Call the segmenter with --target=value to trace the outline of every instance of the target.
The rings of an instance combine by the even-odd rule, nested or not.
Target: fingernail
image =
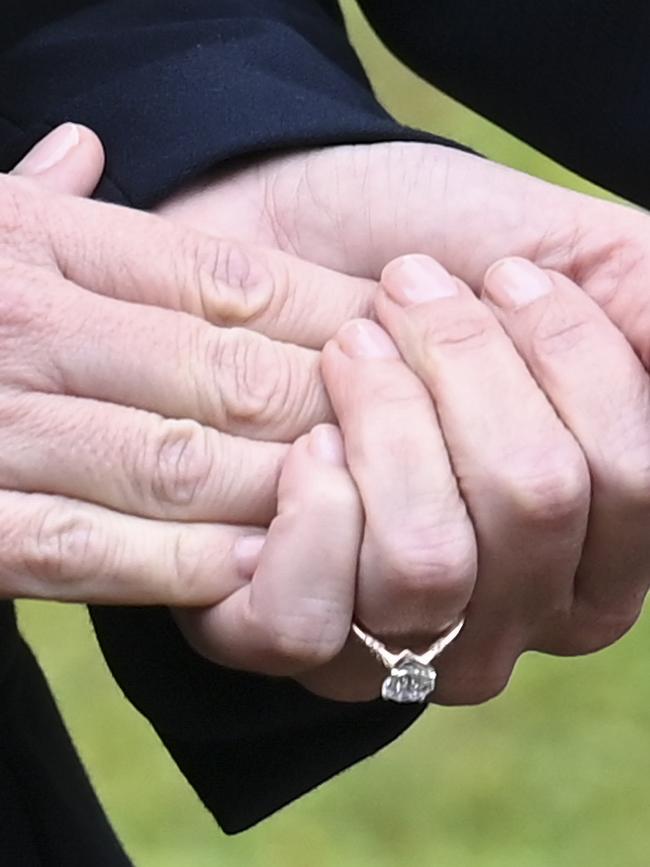
[[[439,263],[427,256],[421,255],[409,255],[393,261],[384,269],[381,282],[389,296],[398,303],[404,306],[424,303],[444,298],[449,298],[458,295],[458,285],[452,277]]]
[[[345,453],[342,438],[337,428],[330,425],[319,425],[310,432],[309,448],[313,456],[330,464],[340,467],[345,466]]]
[[[484,290],[489,299],[497,305],[505,308],[514,309],[525,306],[550,293],[553,288],[553,283],[545,272],[527,260],[519,258],[509,258],[496,263],[489,268],[484,278]]]
[[[65,123],[52,131],[29,152],[13,170],[14,174],[34,176],[43,173],[57,164],[80,142],[80,136],[78,128],[74,123]]]
[[[336,337],[337,342],[342,351],[351,358],[384,359],[396,359],[400,357],[399,353],[394,343],[382,328],[369,320],[356,320],[347,323],[340,329]]]
[[[265,535],[257,534],[258,535],[245,536],[239,537],[235,543],[234,552],[239,569],[243,576],[247,578],[251,578],[256,570],[259,560],[260,554],[266,539]]]

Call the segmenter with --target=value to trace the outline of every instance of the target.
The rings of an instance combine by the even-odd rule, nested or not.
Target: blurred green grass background
[[[560,660],[530,655],[521,661],[507,693],[487,706],[467,709],[432,709],[400,742],[244,835],[230,839],[221,834],[162,749],[148,725],[123,700],[99,656],[84,609],[38,603],[20,604],[21,623],[45,668],[90,774],[123,842],[138,867],[391,867],[402,865],[509,867],[646,867],[650,862],[650,685],[645,657],[650,631],[648,618],[614,648],[587,659]],[[497,160],[566,185],[595,190],[499,130],[435,92],[389,57],[369,31],[352,3],[344,3],[351,32],[382,99],[400,119],[460,139]]]

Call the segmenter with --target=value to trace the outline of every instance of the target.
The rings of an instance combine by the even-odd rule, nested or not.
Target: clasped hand
[[[635,621],[646,588],[650,550],[645,501],[633,468],[646,449],[650,418],[648,376],[625,339],[590,298],[567,278],[520,259],[501,260],[486,273],[482,300],[430,258],[419,256],[394,261],[384,272],[376,302],[377,324],[366,319],[350,322],[323,348],[323,374],[342,432],[346,458],[319,465],[304,440],[293,446],[281,478],[279,506],[252,582],[212,611],[190,615],[201,650],[220,662],[275,674],[293,674],[308,687],[328,697],[359,700],[377,695],[382,672],[348,633],[353,612],[364,626],[396,648],[425,646],[466,609],[464,633],[439,662],[438,702],[480,702],[497,694],[506,684],[518,656],[529,648],[563,655],[590,652],[616,640]],[[311,433],[311,443],[319,443],[326,432],[336,454],[333,429]]]
[[[647,529],[648,381],[637,355],[599,307],[569,277],[519,258],[495,263],[481,280],[481,298],[426,255],[399,259],[384,269],[379,290],[371,279],[349,278],[274,250],[211,239],[140,213],[39,193],[23,181],[6,178],[3,244],[5,357],[3,379],[5,423],[2,577],[4,595],[177,605],[179,625],[199,652],[224,665],[295,678],[319,694],[349,701],[376,697],[383,672],[349,634],[352,617],[392,645],[419,647],[466,610],[467,627],[439,663],[438,702],[485,701],[503,688],[519,655],[528,648],[563,654],[589,652],[618,638],[636,619],[646,590],[650,552]]]

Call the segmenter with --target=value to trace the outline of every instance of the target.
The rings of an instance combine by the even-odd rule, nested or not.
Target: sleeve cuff
[[[178,3],[144,0],[120,0],[110,4],[93,4],[34,33],[0,56],[0,78],[4,84],[0,98],[0,113],[9,132],[0,145],[0,168],[7,171],[47,130],[67,120],[84,123],[97,132],[107,149],[107,179],[99,192],[101,197],[142,208],[150,208],[193,178],[228,160],[278,150],[403,139],[442,142],[426,133],[399,125],[378,103],[341,25],[318,5],[277,0],[193,0],[182,5],[187,15],[179,15]]]
[[[226,833],[242,831],[394,740],[422,714],[423,706],[389,704],[380,700],[361,704],[338,703],[319,698],[288,679],[276,679],[232,671],[209,663],[189,648],[166,609],[96,607],[91,610],[95,629],[109,668],[130,702],[148,719],[185,776]]]

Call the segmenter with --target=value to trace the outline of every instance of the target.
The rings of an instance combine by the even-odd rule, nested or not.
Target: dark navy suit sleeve
[[[86,4],[73,0],[53,0],[39,8],[38,27],[29,32],[16,25],[16,41],[0,54],[0,168],[7,168],[48,129],[64,120],[74,119],[91,127],[101,136],[108,153],[107,181],[101,196],[147,208],[177,189],[182,182],[228,159],[286,148],[407,138],[432,139],[424,134],[402,128],[380,107],[348,42],[337,4],[331,0],[128,0]]]
[[[357,761],[373,753],[402,733],[421,714],[421,707],[390,705],[381,701],[364,704],[345,704],[319,699],[288,679],[274,679],[221,669],[198,657],[188,646],[165,609],[93,609],[94,624],[111,671],[131,702],[149,719],[172,756],[203,801],[227,833],[243,830]]]
[[[650,147],[650,5],[646,0],[620,0],[616,3],[585,0],[410,0],[407,4],[391,0],[359,0],[369,20],[383,40],[401,59],[436,86],[583,176],[637,203],[650,207],[650,175],[648,157]]]
[[[398,125],[379,105],[347,40],[337,5],[329,0],[128,0],[86,4],[73,0],[8,0],[14,7],[13,38],[0,49],[0,168],[7,170],[44,132],[65,119],[86,123],[100,134],[108,153],[108,171],[100,192],[105,199],[147,208],[198,174],[229,159],[295,147],[401,139],[436,139]],[[320,700],[288,680],[273,680],[231,672],[206,663],[189,649],[165,610],[94,609],[95,627],[108,664],[128,698],[148,718],[196,791],[227,831],[240,831],[390,741],[415,720],[421,710],[382,704],[346,705]],[[20,17],[25,8],[32,9],[31,25]]]

